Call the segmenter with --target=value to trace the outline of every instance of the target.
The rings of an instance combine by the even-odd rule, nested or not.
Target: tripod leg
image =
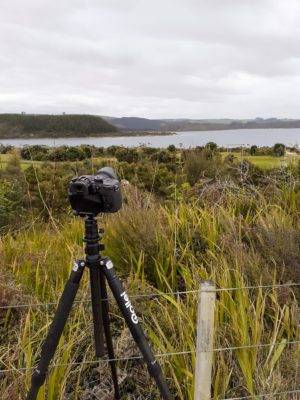
[[[108,355],[109,359],[114,359],[115,355],[113,345],[110,329],[109,305],[108,301],[105,277],[103,272],[101,268],[99,271],[100,275],[101,292],[102,298],[102,303],[101,301],[102,309],[102,314],[104,331],[106,340]],[[115,400],[121,399],[119,389],[117,372],[116,361],[110,361],[110,364],[115,394]]]
[[[27,396],[27,400],[36,400],[40,388],[43,384],[45,380],[48,367],[57,347],[65,325],[73,304],[85,266],[85,262],[81,260],[75,262],[74,266],[65,287],[61,297],[50,328],[42,347],[40,360],[32,376],[30,391]]]
[[[92,302],[93,321],[94,329],[94,336],[96,357],[99,358],[104,356],[105,352],[104,353],[103,332],[103,325],[101,311],[102,310],[101,305],[101,295],[100,272],[99,274],[100,267],[99,262],[91,264],[91,261],[88,265],[90,270],[90,282]]]
[[[113,294],[133,337],[142,354],[145,361],[146,361],[149,373],[154,379],[157,385],[163,399],[166,400],[173,400],[165,380],[160,366],[155,358],[143,331],[139,324],[137,316],[127,295],[122,285],[115,272],[113,264],[109,258],[103,258],[100,263],[104,267],[103,270],[106,278]]]

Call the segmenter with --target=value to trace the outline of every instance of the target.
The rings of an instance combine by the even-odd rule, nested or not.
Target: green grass
[[[9,154],[0,154],[0,169],[5,169],[11,157],[11,155]],[[29,166],[33,164],[33,161],[27,160],[25,160],[21,159],[20,162],[21,162],[21,166],[22,170],[24,170],[29,167]],[[37,161],[34,161],[34,164],[38,165],[41,162]]]
[[[300,155],[294,154],[289,154],[283,157],[267,156],[259,156],[261,155],[253,156],[249,155],[242,152],[238,152],[238,153],[235,152],[231,153],[223,152],[221,157],[225,157],[229,154],[233,154],[236,158],[236,159],[240,161],[244,159],[248,160],[254,164],[255,165],[263,169],[269,169],[287,165],[291,163],[294,163],[300,160]]]
[[[125,193],[127,204],[121,212],[104,219],[106,252],[114,261],[129,293],[162,293],[177,290],[197,290],[200,280],[211,279],[221,288],[274,283],[284,281],[296,281],[289,273],[293,272],[293,261],[299,256],[296,237],[299,232],[299,210],[295,204],[292,190],[286,188],[268,199],[261,193],[240,188],[231,192],[222,188],[222,195],[216,208],[214,188],[210,199],[210,186],[205,190],[205,208],[198,202],[187,204],[183,201],[165,207],[149,200],[145,206],[138,198],[135,188]],[[296,291],[272,289],[266,290],[251,290],[224,291],[218,294],[216,310],[215,347],[258,345],[262,343],[281,343],[277,346],[248,348],[214,353],[213,398],[244,396],[292,389],[296,386],[300,347],[285,342],[300,339],[296,310],[298,306]],[[67,278],[73,259],[83,255],[82,235],[83,227],[80,218],[45,224],[35,222],[28,229],[2,237],[0,265],[2,294],[1,302],[5,304],[57,301]],[[197,296],[193,294],[179,297],[165,294],[152,299],[132,300],[156,353],[187,351],[192,353],[160,358],[173,393],[181,400],[193,400]],[[95,391],[102,399],[110,392],[109,370],[105,364],[100,367],[101,381],[97,380],[99,371],[94,364],[80,365],[81,361],[94,360],[90,303],[81,303],[73,311],[53,363],[65,365],[52,369],[38,400],[54,400],[90,398]],[[0,362],[2,368],[28,368],[36,364],[41,344],[53,315],[54,308],[31,307],[22,309],[13,308],[1,319]],[[136,362],[119,362],[123,387],[132,388],[134,398],[125,393],[123,399],[145,398],[160,399],[158,394],[144,367]],[[30,371],[5,373],[0,382],[1,399],[22,399],[30,381]],[[118,357],[129,357],[137,354],[119,311],[114,305],[111,309],[112,324]],[[86,272],[78,298],[88,299],[88,277]],[[72,366],[66,364],[80,362]]]

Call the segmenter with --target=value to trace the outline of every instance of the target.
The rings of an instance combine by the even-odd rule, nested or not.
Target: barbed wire
[[[279,392],[275,392],[260,394],[253,395],[247,396],[238,397],[234,397],[219,399],[222,400],[245,400],[250,399],[263,398],[269,396],[273,396],[288,395],[298,393],[300,393],[300,389],[297,389],[293,390]],[[210,399],[213,400],[213,399],[214,398]]]
[[[288,283],[284,284],[262,285],[253,286],[233,287],[226,288],[206,289],[196,289],[181,291],[156,292],[141,294],[129,294],[130,299],[136,299],[147,298],[154,299],[158,297],[162,297],[171,295],[175,296],[179,296],[191,294],[196,294],[204,291],[208,293],[213,292],[223,292],[230,291],[247,290],[264,289],[268,289],[285,287],[300,287],[300,283]],[[38,303],[16,304],[12,304],[1,306],[0,305],[0,309],[19,308],[44,307],[54,306],[58,304],[59,300],[55,301],[56,302]],[[75,300],[72,304],[85,303],[90,303],[92,299],[80,300]],[[110,297],[101,300],[102,302],[112,300],[115,298],[112,296],[108,296]]]
[[[64,363],[54,364],[49,367],[51,368],[57,368],[67,366],[85,365],[101,363],[114,362],[141,360],[143,359],[143,355],[128,357],[107,358],[103,358],[96,360],[88,360],[77,362]],[[251,345],[237,346],[224,347],[218,348],[208,349],[204,352],[216,352],[237,350],[241,349],[260,348],[276,346],[283,345],[300,344],[300,340],[293,341],[276,342],[264,344]],[[155,354],[155,357],[165,357],[181,355],[185,355],[196,354],[196,350],[185,350],[181,351],[162,353]],[[17,372],[24,372],[30,370],[32,370],[36,367],[23,367],[19,368],[0,369],[0,373]]]

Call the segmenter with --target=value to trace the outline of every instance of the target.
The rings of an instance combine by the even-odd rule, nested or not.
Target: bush
[[[252,145],[254,146],[251,146],[250,151],[250,155],[256,155],[258,150],[258,147],[256,145]]]
[[[0,144],[0,154],[6,154],[12,151],[13,147],[14,146],[8,145],[6,145],[6,146],[2,144]]]
[[[160,163],[168,163],[172,161],[174,157],[174,154],[169,153],[167,150],[160,150],[150,156],[151,160],[156,161],[157,161]]]
[[[211,151],[216,151],[218,146],[217,145],[215,142],[208,142],[205,146],[205,148]]]
[[[190,185],[194,185],[196,183],[202,178],[213,178],[221,172],[222,168],[222,163],[221,159],[219,155],[215,155],[209,150],[204,150],[200,152],[190,152],[188,156],[185,161],[185,172],[187,176],[187,179]]]
[[[172,145],[169,145],[167,149],[168,149],[169,152],[175,152],[176,150],[176,149],[175,145],[171,144]]]
[[[115,153],[115,157],[116,157],[118,161],[123,162],[133,163],[138,161],[139,157],[138,151],[134,148],[133,149],[129,148],[119,148]]]
[[[22,158],[22,159],[29,160],[34,160],[38,161],[45,160],[46,157],[50,150],[49,147],[44,146],[40,145],[34,145],[32,146],[26,146],[22,148],[20,154]]]
[[[21,210],[22,209],[21,204],[21,198],[22,198],[20,190],[20,186],[15,183],[17,182],[0,181],[0,231],[2,232],[10,226],[12,226],[15,221],[20,218]]]
[[[275,156],[280,157],[284,156],[285,154],[286,149],[284,144],[278,143],[276,143],[273,148],[273,152]]]

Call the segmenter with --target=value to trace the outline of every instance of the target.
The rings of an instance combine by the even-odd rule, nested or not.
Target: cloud
[[[150,2],[145,0],[64,0],[60,2],[31,0],[3,0],[1,5],[0,24],[0,112],[45,112],[55,113],[68,112],[169,118],[178,117],[204,118],[231,117],[239,118],[260,116],[299,117],[300,93],[298,89],[300,82],[300,4],[298,0],[288,0],[282,3],[275,0],[154,0]]]

